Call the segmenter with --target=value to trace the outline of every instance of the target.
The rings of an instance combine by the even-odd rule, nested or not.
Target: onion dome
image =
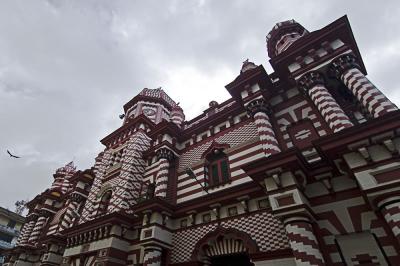
[[[276,24],[266,37],[267,46],[268,54],[271,59],[278,55],[282,52],[288,49],[292,44],[303,36],[309,33],[305,28],[294,20],[290,20],[282,22]]]
[[[209,103],[209,107],[212,108],[216,108],[218,106],[218,102],[217,102],[213,100],[214,101],[210,101]]]

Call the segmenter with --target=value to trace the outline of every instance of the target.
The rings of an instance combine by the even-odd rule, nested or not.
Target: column
[[[150,139],[142,129],[138,129],[130,138],[127,142],[122,159],[122,163],[120,173],[117,184],[115,185],[111,200],[108,209],[108,213],[117,212],[123,212],[129,214],[133,214],[133,210],[132,207],[137,203],[140,193],[142,181],[146,166],[146,162],[143,158],[143,154],[150,146]]]
[[[374,118],[379,117],[387,113],[398,109],[383,93],[376,88],[360,70],[360,67],[354,55],[350,54],[341,56],[332,61],[330,68],[330,72],[344,83],[349,90],[356,96],[359,101],[368,111]]]
[[[162,248],[160,247],[153,246],[149,247],[146,247],[144,252],[143,265],[144,266],[159,266],[161,265],[162,257]]]
[[[389,198],[379,203],[378,206],[387,223],[388,224],[397,240],[400,242],[400,198],[396,197],[397,198]]]
[[[84,198],[83,196],[77,193],[73,193],[71,196],[71,199],[63,217],[60,227],[60,231],[71,227],[74,222],[77,217],[78,219],[78,215],[77,213],[80,205]]]
[[[285,220],[285,227],[289,240],[290,245],[294,255],[297,266],[308,266],[312,265],[319,266],[325,265],[324,260],[319,248],[318,243],[316,238],[311,224],[307,217],[294,217]]]
[[[298,80],[298,84],[300,88],[307,92],[307,93],[331,129],[335,132],[341,131],[343,129],[353,126],[353,125],[348,117],[334,99],[325,86],[325,82],[322,74],[318,72],[313,71],[305,74]]]
[[[174,157],[174,154],[169,149],[165,148],[162,148],[157,151],[157,156],[159,164],[158,172],[156,177],[155,196],[165,198],[167,195],[168,183],[169,171],[170,163]]]
[[[42,210],[37,220],[30,236],[28,240],[28,243],[31,245],[36,245],[36,242],[39,238],[41,234],[42,230],[46,224],[49,216],[51,214],[47,211],[44,211]]]
[[[270,156],[281,151],[270,121],[268,114],[269,113],[269,109],[264,99],[257,99],[249,103],[248,103],[246,107],[248,112],[254,119],[264,152],[266,157]]]
[[[17,242],[17,246],[21,246],[26,245],[34,227],[36,223],[38,216],[36,213],[31,213],[31,214],[27,216],[27,220],[24,226],[23,227],[21,234]]]

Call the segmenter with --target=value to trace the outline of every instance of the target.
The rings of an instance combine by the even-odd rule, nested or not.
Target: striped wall
[[[197,144],[192,146],[180,156],[179,171],[183,171],[187,167],[192,165],[197,162],[201,159],[201,155],[210,147],[213,141],[220,143],[224,143],[228,144],[232,147],[240,144],[254,137],[258,136],[256,127],[254,123],[250,120],[243,124],[239,124],[232,127],[227,130],[217,137],[215,138],[207,139]]]
[[[274,115],[279,127],[280,132],[284,142],[287,148],[293,147],[293,144],[289,135],[287,131],[288,126],[303,119],[310,119],[312,122],[320,137],[326,135],[328,130],[327,126],[323,120],[318,113],[318,110],[302,97],[295,97],[295,103],[288,106],[281,104],[275,107],[275,111]]]
[[[112,150],[108,149],[96,160],[95,167],[95,174],[96,176],[93,183],[84,207],[79,223],[83,223],[90,220],[94,218],[93,215],[96,209],[96,205],[98,204],[98,195],[100,191],[102,186],[103,180],[102,180],[110,163],[112,155]]]
[[[361,197],[352,197],[352,198],[340,200],[335,202],[321,204],[312,207],[319,218],[317,222],[319,231],[315,233],[320,236],[321,251],[325,252],[327,260],[326,263],[330,265],[343,265],[340,253],[335,242],[336,236],[345,235],[349,235],[356,232],[371,232],[376,238],[383,251],[392,265],[397,265],[399,261],[399,253],[396,251],[397,247],[393,245],[396,241],[389,229],[384,223],[383,219],[377,216],[375,212],[370,207],[368,203]]]

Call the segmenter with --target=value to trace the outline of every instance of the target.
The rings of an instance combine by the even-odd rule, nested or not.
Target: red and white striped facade
[[[223,264],[244,265],[400,265],[400,110],[364,76],[366,71],[346,17],[342,17],[318,31],[309,32],[294,20],[277,23],[267,37],[267,47],[274,73],[267,74],[263,66],[245,60],[238,76],[225,87],[232,97],[221,103],[212,101],[202,114],[187,122],[182,108],[161,89],[144,89],[124,106],[123,124],[101,141],[105,149],[98,155],[92,168],[78,172],[71,162],[55,172],[53,185],[28,203],[29,213],[16,248],[9,253],[6,265],[219,265]]]
[[[306,266],[313,265],[325,265],[323,257],[316,237],[311,224],[306,220],[301,217],[296,217],[287,222],[285,227],[289,240],[291,248],[296,261],[296,265],[302,265]]]
[[[146,247],[146,248],[144,251],[143,265],[146,266],[156,266],[161,264],[162,258],[162,248],[160,247]]]
[[[157,151],[158,165],[157,173],[155,181],[155,188],[154,195],[157,197],[166,198],[168,189],[170,161],[174,158],[173,152],[165,148],[163,148]]]
[[[323,75],[317,72],[307,72],[299,81],[299,85],[303,88],[308,91],[308,95],[317,107],[323,117],[331,129],[335,132],[337,132],[343,129],[353,126],[353,124],[348,117],[340,107],[324,85]]]

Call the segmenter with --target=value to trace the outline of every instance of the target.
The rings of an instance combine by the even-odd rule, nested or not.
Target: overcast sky
[[[294,18],[310,31],[317,30],[347,13],[371,80],[396,104],[400,105],[400,84],[398,80],[400,65],[400,1],[332,1],[206,1],[97,1],[34,1],[2,0],[0,5],[0,205],[14,210],[14,201],[21,199],[30,199],[50,186],[55,169],[72,160],[81,170],[93,166],[95,156],[103,149],[99,140],[121,125],[118,115],[122,113],[122,106],[145,87],[156,88],[160,86],[176,101],[180,103],[189,119],[201,113],[211,100],[223,101],[229,96],[224,87],[238,75],[243,60],[247,58],[271,71],[265,46],[265,36],[277,22]],[[6,148],[23,158],[11,159],[6,152]]]

